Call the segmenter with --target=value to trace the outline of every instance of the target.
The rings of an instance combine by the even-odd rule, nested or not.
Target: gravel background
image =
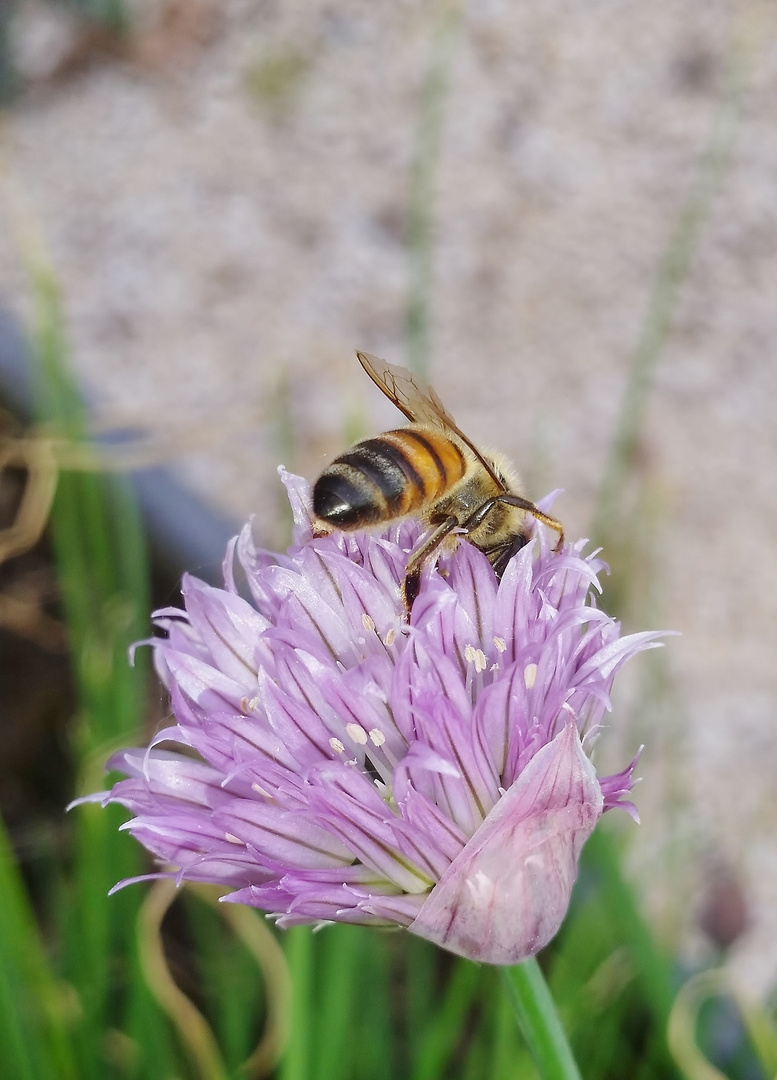
[[[728,953],[732,969],[759,995],[777,986],[777,660],[777,423],[777,133],[777,18],[766,4],[548,0],[524,4],[485,0],[466,5],[452,49],[435,209],[431,378],[465,431],[521,462],[534,496],[559,485],[566,492],[555,506],[572,536],[587,532],[629,365],[657,268],[684,203],[718,111],[733,39],[749,42],[748,90],[731,160],[705,228],[661,360],[639,454],[650,495],[656,575],[650,622],[682,631],[665,652],[669,688],[660,706],[643,705],[641,728],[603,740],[603,753],[623,755],[645,740],[639,801],[644,825],[631,831],[630,868],[662,933],[691,960],[708,950],[697,916],[732,879],[744,889],[751,924]],[[420,94],[433,46],[438,5],[412,0],[273,0],[147,0],[133,5],[135,32],[123,45],[83,30],[60,9],[24,2],[15,21],[16,58],[26,86],[0,126],[0,300],[25,319],[30,307],[17,247],[19,221],[35,220],[61,282],[77,370],[96,396],[104,422],[144,430],[192,487],[239,521],[254,511],[266,542],[279,544],[277,460],[313,477],[360,422],[365,433],[398,422],[355,365],[356,346],[402,363],[407,281],[406,219]],[[291,439],[280,434],[282,413],[291,419]]]

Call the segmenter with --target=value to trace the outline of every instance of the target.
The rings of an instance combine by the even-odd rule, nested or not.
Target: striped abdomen
[[[411,513],[421,513],[441,497],[465,475],[466,463],[460,448],[444,433],[416,425],[410,425],[358,443],[349,451],[340,456],[323,471],[313,488],[313,509],[318,518],[339,529],[353,529],[395,519]]]

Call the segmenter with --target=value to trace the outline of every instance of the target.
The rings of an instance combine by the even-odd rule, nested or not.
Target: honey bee
[[[500,454],[481,451],[464,435],[433,389],[401,367],[390,364],[370,354],[357,352],[357,357],[370,378],[411,422],[407,425],[359,442],[325,468],[313,487],[313,508],[321,533],[336,530],[352,531],[391,523],[413,514],[424,520],[431,530],[408,558],[402,595],[408,612],[418,592],[422,567],[448,538],[463,536],[487,556],[497,576],[501,576],[513,555],[527,542],[530,532],[527,514],[558,532],[557,551],[565,541],[562,523],[546,514],[518,492],[519,481],[509,462]]]

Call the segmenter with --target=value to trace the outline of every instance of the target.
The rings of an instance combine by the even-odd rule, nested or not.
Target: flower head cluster
[[[269,911],[283,926],[329,920],[405,927],[460,955],[495,964],[515,963],[538,951],[556,932],[566,911],[582,846],[604,809],[628,803],[634,762],[620,774],[599,778],[585,751],[607,708],[614,673],[627,658],[652,644],[654,633],[621,637],[618,625],[591,602],[602,563],[582,553],[584,540],[553,554],[539,534],[513,558],[499,582],[485,556],[465,541],[425,570],[409,620],[399,591],[408,555],[418,541],[421,525],[410,519],[379,533],[312,535],[305,481],[285,475],[295,517],[295,545],[283,556],[256,548],[247,526],[228,548],[223,590],[186,576],[183,585],[185,610],[165,609],[155,615],[166,636],[152,639],[158,670],[170,694],[175,724],[159,732],[148,750],[124,750],[109,763],[128,777],[97,798],[122,803],[135,815],[125,827],[179,879],[217,883],[231,892],[224,897]],[[173,742],[183,751],[159,748]]]

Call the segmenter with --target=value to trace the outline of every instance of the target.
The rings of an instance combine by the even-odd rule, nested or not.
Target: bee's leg
[[[509,542],[497,548],[489,549],[486,553],[497,577],[501,578],[508,564],[513,557],[527,542],[527,536],[520,532]]]
[[[472,531],[483,522],[496,504],[504,504],[517,507],[526,511],[538,520],[558,533],[559,539],[554,549],[556,552],[560,551],[565,539],[563,526],[560,521],[544,513],[530,501],[520,496],[506,493],[494,497],[486,501],[462,523],[462,528],[465,534]]]
[[[402,585],[403,602],[408,616],[413,603],[419,592],[421,571],[425,563],[439,546],[459,524],[458,519],[453,514],[437,520],[433,518],[432,523],[436,527],[429,535],[411,554],[407,564]]]

